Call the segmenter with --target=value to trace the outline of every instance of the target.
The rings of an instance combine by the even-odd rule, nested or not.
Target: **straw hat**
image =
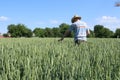
[[[81,17],[77,15],[74,15],[71,20],[72,24],[73,23],[75,19],[80,19],[81,21]]]

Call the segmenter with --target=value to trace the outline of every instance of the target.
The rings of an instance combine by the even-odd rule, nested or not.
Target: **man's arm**
[[[71,31],[70,30],[66,30],[68,31],[65,31],[64,35],[61,37],[62,38],[57,41],[61,41],[65,38],[63,37],[68,37],[66,36],[70,35]]]
[[[87,36],[88,35],[90,34],[90,30],[88,28],[86,32],[87,32]]]

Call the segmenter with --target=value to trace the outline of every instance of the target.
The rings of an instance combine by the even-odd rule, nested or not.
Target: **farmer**
[[[69,35],[70,35],[70,34],[73,30],[74,34],[74,37],[75,45],[78,44],[78,45],[82,42],[88,41],[87,40],[87,35],[91,33],[90,32],[88,28],[87,30],[87,24],[85,22],[81,21],[81,17],[77,15],[74,15],[72,19],[71,20],[72,23],[69,29],[67,30],[66,31],[62,37],[62,38],[57,41],[62,41],[64,38],[65,37]]]

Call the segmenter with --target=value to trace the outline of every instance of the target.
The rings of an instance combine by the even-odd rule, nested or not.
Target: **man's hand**
[[[66,30],[66,31],[62,37],[62,38],[57,41],[61,41],[65,38],[64,37],[68,36],[71,32],[70,30]]]
[[[57,41],[62,41],[64,39],[62,38]]]

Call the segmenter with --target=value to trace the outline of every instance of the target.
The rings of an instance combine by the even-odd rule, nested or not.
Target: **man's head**
[[[77,15],[74,15],[71,20],[72,23],[76,22],[77,20],[81,20],[81,17]]]

